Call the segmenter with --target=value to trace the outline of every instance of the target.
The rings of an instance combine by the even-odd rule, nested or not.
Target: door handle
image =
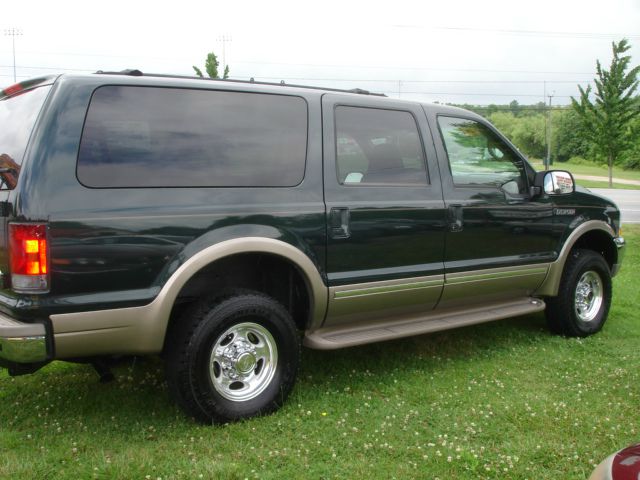
[[[459,232],[463,231],[463,205],[453,204],[455,205],[449,205],[448,209],[449,217],[449,232]]]
[[[331,238],[337,239],[348,238],[350,237],[350,228],[349,224],[350,220],[350,213],[348,207],[335,207],[330,209],[329,220],[329,231]]]

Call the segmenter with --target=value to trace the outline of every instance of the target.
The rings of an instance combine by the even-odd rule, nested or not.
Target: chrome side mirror
[[[543,192],[549,195],[557,195],[570,194],[575,191],[575,183],[572,175],[569,171],[553,170],[552,171],[540,172],[537,173],[535,178],[534,185],[536,192]]]

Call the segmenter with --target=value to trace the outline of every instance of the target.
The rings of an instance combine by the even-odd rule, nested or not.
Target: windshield
[[[24,154],[32,131],[39,113],[51,86],[43,86],[33,89],[27,90],[22,93],[0,100],[0,189],[12,189],[16,186]]]

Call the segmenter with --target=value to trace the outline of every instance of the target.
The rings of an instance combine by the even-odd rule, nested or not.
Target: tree
[[[521,108],[517,100],[514,100],[510,102],[509,107],[511,112],[516,116],[520,113],[521,109]]]
[[[556,159],[561,162],[565,162],[569,160],[573,157],[581,157],[586,159],[592,156],[592,147],[589,134],[583,130],[583,126],[580,118],[576,112],[572,109],[566,110],[555,110],[551,112],[553,128],[553,138],[552,142],[553,154]]]
[[[639,97],[633,97],[638,85],[637,77],[640,70],[640,65],[627,72],[631,59],[630,55],[622,55],[631,48],[625,38],[618,43],[612,42],[613,57],[609,70],[603,70],[599,61],[597,61],[597,77],[594,81],[595,85],[595,103],[589,97],[592,90],[590,85],[585,89],[578,85],[580,96],[579,101],[571,97],[572,106],[581,120],[586,131],[590,132],[595,151],[607,159],[609,170],[609,186],[612,187],[612,175],[613,165],[629,144],[630,139],[629,131],[632,120],[640,114],[640,102]]]
[[[526,155],[538,158],[542,158],[545,151],[545,134],[544,117],[540,114],[521,116],[517,117],[510,111],[494,112],[488,119]]]
[[[640,116],[638,116],[630,123],[629,134],[631,139],[635,139],[630,147],[622,155],[623,164],[625,168],[636,169],[640,169]]]
[[[213,51],[207,54],[205,62],[205,70],[209,78],[215,79],[219,79],[218,71],[219,63],[217,57]],[[192,66],[197,76],[204,78],[204,76],[201,69],[196,66]],[[227,79],[229,76],[229,67],[227,64],[224,69],[223,79]]]

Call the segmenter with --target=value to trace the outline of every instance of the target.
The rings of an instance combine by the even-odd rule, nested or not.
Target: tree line
[[[505,105],[491,105],[487,107],[465,104],[457,106],[470,110],[486,118],[493,124],[524,154],[532,158],[541,159],[546,158],[547,146],[547,121],[551,120],[551,157],[553,162],[565,162],[571,160],[575,162],[590,161],[602,164],[607,164],[607,158],[600,154],[589,132],[584,129],[579,116],[571,107],[553,107],[550,112],[544,104],[520,105],[515,101]],[[629,141],[627,147],[623,149],[615,164],[628,169],[640,169],[640,117],[636,117],[625,129],[625,135]]]
[[[640,169],[640,97],[636,94],[639,84],[640,66],[631,69],[631,57],[625,54],[631,49],[627,39],[612,43],[612,59],[609,69],[603,68],[599,60],[596,61],[595,89],[578,86],[579,95],[577,99],[572,97],[570,106],[547,108],[544,102],[523,106],[514,99],[509,105],[490,105],[486,107],[466,104],[460,106],[486,117],[514,143],[525,155],[535,158],[546,158],[549,142],[551,143],[550,160],[559,162],[574,161],[593,161],[606,164],[609,168],[609,183],[612,184],[612,167],[616,165],[631,169]],[[209,52],[205,61],[205,70],[209,78],[219,79],[219,62],[214,52]],[[229,76],[229,66],[225,65],[222,78],[226,80]],[[204,77],[202,70],[196,66],[192,66],[197,76]]]
[[[625,54],[630,48],[627,39],[612,43],[613,56],[609,69],[602,68],[600,61],[596,61],[595,89],[578,87],[579,95],[577,99],[573,98],[570,106],[549,108],[542,102],[532,105],[521,105],[515,100],[507,105],[491,105],[484,107],[465,104],[460,106],[486,117],[526,155],[535,158],[545,158],[547,150],[549,121],[551,125],[551,159],[560,162],[572,160],[578,162],[586,160],[608,165],[611,179],[611,166],[616,165],[629,169],[640,169],[640,98],[637,94],[640,65],[630,69],[631,57]]]

